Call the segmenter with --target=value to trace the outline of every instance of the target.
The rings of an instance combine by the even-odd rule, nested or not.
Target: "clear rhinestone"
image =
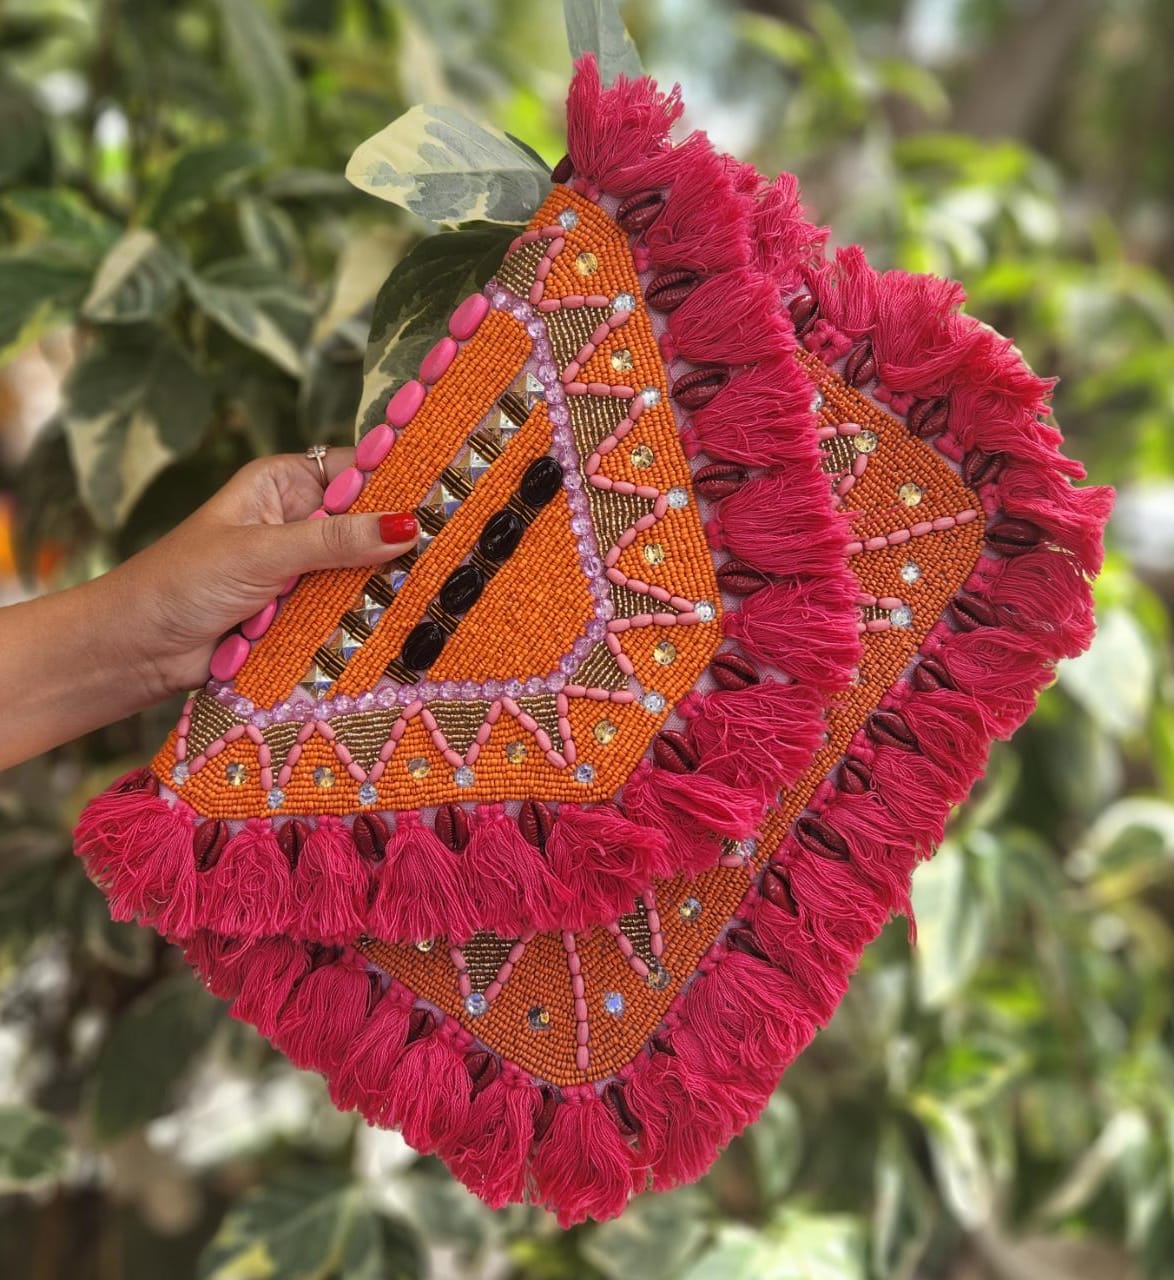
[[[664,563],[666,553],[663,545],[659,543],[651,543],[645,545],[642,551],[642,556],[647,565],[654,566]]]
[[[653,660],[660,665],[670,665],[676,660],[677,650],[674,644],[666,639],[660,641],[653,649]]]
[[[641,396],[646,406],[653,406],[659,403],[661,399],[661,393],[657,388],[649,386],[642,389]]]
[[[609,991],[604,994],[602,1003],[605,1011],[616,1018],[623,1015],[625,1008],[625,1000],[621,993],[614,991]]]
[[[591,764],[584,762],[576,767],[574,773],[575,780],[580,784],[587,785],[593,782],[595,778],[595,769]]]
[[[892,626],[900,628],[907,628],[912,624],[913,616],[912,609],[905,604],[891,610],[889,614],[890,622]]]
[[[667,497],[668,506],[672,509],[681,509],[687,506],[689,501],[687,491],[683,488],[679,487],[675,487],[668,490],[666,497]]]
[[[619,372],[627,372],[633,369],[634,365],[634,360],[631,351],[626,348],[621,348],[613,352],[610,358],[610,364],[614,371]]]
[[[863,454],[870,454],[877,448],[878,438],[872,430],[864,429],[852,436],[852,445],[857,452]]]
[[[635,309],[636,303],[634,296],[628,292],[622,292],[617,294],[613,300],[613,306],[616,311],[621,311],[630,312]]]
[[[910,507],[920,504],[924,495],[924,491],[921,486],[913,482],[905,482],[898,488],[898,496],[901,502]]]
[[[505,754],[508,761],[512,764],[520,764],[526,760],[528,752],[526,745],[522,740],[514,740],[505,745]]]
[[[640,444],[631,451],[630,458],[632,465],[639,469],[646,469],[652,466],[655,460],[655,452],[646,444]]]
[[[274,809],[281,807],[285,799],[283,790],[279,787],[272,787],[267,794],[267,804],[269,808]]]
[[[916,562],[908,561],[902,567],[900,571],[900,575],[903,581],[908,584],[912,584],[916,582],[920,579],[922,572],[921,568]]]
[[[656,691],[647,691],[642,698],[642,705],[644,709],[654,714],[658,714],[664,710],[666,703],[664,695]]]
[[[744,864],[750,862],[756,854],[758,847],[758,840],[754,837],[749,837],[735,843],[735,852],[741,859]]]
[[[181,786],[187,781],[190,775],[189,767],[185,761],[179,761],[173,767],[171,773],[172,781]]]
[[[608,719],[602,719],[595,724],[593,730],[593,735],[598,742],[605,745],[611,742],[615,737],[618,730],[614,722]]]
[[[483,1015],[488,1011],[489,1005],[488,1000],[482,992],[472,992],[465,1000],[465,1009],[470,1016],[479,1017]]]
[[[314,786],[321,789],[328,789],[333,787],[335,782],[335,774],[332,768],[325,766],[318,766],[313,771],[312,778]]]
[[[671,981],[671,976],[668,970],[658,961],[654,960],[649,970],[646,980],[647,985],[656,990],[664,990]]]
[[[375,784],[369,781],[365,781],[359,788],[358,793],[358,798],[363,805],[369,806],[375,804],[378,799],[378,792]]]
[[[821,391],[816,390],[810,403],[810,408],[811,412],[817,412],[824,406],[825,399]]]
[[[573,229],[579,224],[579,218],[576,212],[572,209],[568,208],[560,212],[557,218],[558,222],[563,229],[568,231]]]
[[[716,610],[715,606],[711,601],[705,600],[695,602],[694,611],[702,622],[708,622],[713,621],[716,616]]]
[[[429,938],[420,940],[415,943],[415,948],[418,952],[426,954],[432,951],[434,944],[434,939]]]
[[[679,908],[679,913],[682,919],[689,921],[694,920],[699,917],[702,911],[702,903],[698,898],[690,896],[683,900]]]
[[[473,786],[475,782],[475,774],[473,769],[467,765],[462,765],[455,772],[453,776],[454,781],[458,787],[465,788]]]

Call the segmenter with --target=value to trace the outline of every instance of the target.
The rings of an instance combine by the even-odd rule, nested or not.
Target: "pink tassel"
[[[185,958],[207,990],[219,998],[231,1001],[239,993],[243,979],[243,968],[249,952],[254,944],[220,937],[206,930],[198,930],[182,943]]]
[[[625,806],[632,819],[642,825],[662,831],[666,837],[672,866],[665,867],[659,874],[663,876],[680,871],[692,877],[714,866],[721,853],[719,837],[691,813],[683,810],[673,803],[668,789],[660,784],[664,778],[673,776],[643,760],[636,768],[625,785],[623,796]]]
[[[197,915],[202,924],[220,934],[247,937],[270,937],[286,932],[291,924],[293,904],[289,865],[278,844],[271,826],[267,820],[253,818],[235,835],[228,840],[215,864],[197,875]]]
[[[74,833],[75,851],[83,858],[89,875],[107,896],[111,917],[117,921],[141,920],[166,936],[182,938],[190,936],[196,926],[196,873],[193,849],[193,813],[180,801],[174,807],[162,798],[139,791],[119,791],[118,783],[86,805]]]
[[[814,435],[815,420],[810,408],[813,392],[812,381],[790,355],[763,360],[754,365],[734,372],[726,386],[706,405],[691,412],[689,421],[694,438],[711,458],[741,463],[750,467],[796,466],[814,473],[819,469],[819,454]],[[832,503],[824,485],[823,504],[830,513]]]
[[[877,319],[871,338],[881,380],[892,389],[928,397],[942,394],[955,382],[959,369],[969,361],[982,331],[953,323],[954,314],[966,298],[961,284],[929,275],[890,270],[878,278]]]
[[[754,225],[758,266],[772,277],[780,291],[790,292],[797,288],[804,272],[819,262],[829,231],[828,227],[816,227],[806,221],[800,201],[798,179],[791,173],[782,173],[772,183],[763,184],[759,192]]]
[[[703,698],[698,714],[689,721],[688,739],[698,752],[704,773],[741,791],[758,793],[765,804],[772,801],[781,785],[791,785],[802,775],[822,741],[824,730],[824,700],[814,688],[768,680],[741,690],[712,692]]]
[[[755,938],[772,964],[790,976],[804,996],[806,1011],[818,1025],[827,1024],[847,990],[849,978],[859,959],[851,950],[836,944],[821,943],[805,926],[802,908],[799,915],[793,915],[764,899],[758,899],[750,919]]]
[[[1014,636],[996,628],[990,635],[987,628],[968,633],[956,633],[937,653],[958,689],[967,692],[980,701],[990,729],[998,736],[1007,737],[1026,720],[1036,703],[1037,692],[1049,683],[1053,674],[1053,667],[1046,657],[1020,645]]]
[[[531,1165],[537,1200],[555,1212],[559,1223],[564,1229],[590,1218],[601,1221],[620,1214],[640,1181],[636,1153],[620,1132],[603,1102],[593,1093],[586,1097],[577,1094],[566,1097],[558,1106],[549,1129],[534,1148]]]
[[[638,173],[641,165],[668,148],[668,132],[683,110],[679,86],[664,95],[647,76],[632,80],[620,75],[607,90],[601,86],[598,67],[592,54],[577,60],[567,102],[567,147],[577,175],[591,180],[606,190],[621,194],[640,188]]]
[[[744,485],[720,504],[716,521],[706,528],[731,554],[770,574],[782,567],[791,575],[811,575],[820,579],[843,580],[849,525],[845,518],[829,518],[826,485],[820,490],[811,479],[773,471]],[[787,520],[779,520],[779,511],[791,513]]]
[[[400,1056],[404,1051],[412,1002],[407,992],[393,984],[378,1000],[372,1012],[347,1047],[341,1063],[329,1081],[331,1098],[340,1110],[359,1109],[364,1116],[377,1115],[383,1099],[391,1087]]]
[[[399,1127],[406,1142],[421,1154],[431,1154],[454,1133],[463,1128],[467,1121],[470,1107],[471,1081],[461,1057],[441,1032],[435,1031],[410,1042],[399,1057],[376,1108],[364,1113],[383,1127]]]
[[[780,314],[777,292],[767,277],[749,269],[739,268],[703,280],[668,317],[668,326],[681,358],[699,364],[741,365],[792,349],[793,339]]]
[[[250,1023],[263,1035],[270,1039],[276,1032],[279,1015],[295,984],[308,972],[310,965],[309,954],[304,944],[286,939],[272,939],[252,945],[241,965],[241,988],[230,1010],[233,1017]]]
[[[663,831],[633,823],[610,804],[588,808],[563,804],[546,845],[546,856],[553,871],[567,892],[560,928],[577,931],[614,919],[631,910],[636,899],[669,862],[669,852]]]
[[[814,269],[809,276],[810,288],[818,304],[821,318],[852,337],[866,336],[875,324],[879,306],[879,276],[867,261],[859,245],[837,249],[833,262],[827,262]]]
[[[734,839],[741,839],[753,833],[761,819],[763,806],[759,797],[737,790],[728,784],[709,776],[701,770],[680,774],[642,762],[630,777],[624,792],[625,802],[635,818],[648,792],[654,793],[664,808],[696,823],[719,835]],[[656,811],[655,804],[646,806],[651,813]]]
[[[998,478],[998,492],[1004,512],[1008,515],[1033,521],[1049,534],[1050,540],[1074,554],[1085,571],[1091,574],[1098,573],[1103,561],[1102,533],[1112,509],[1114,494],[1112,489],[1105,487],[1074,488],[1067,479],[1050,471],[1041,472],[1035,465],[1006,465]]]
[[[523,837],[516,822],[507,815],[502,805],[481,805],[476,813],[470,842],[459,861],[465,896],[476,903],[474,918],[477,928],[492,931],[502,937],[512,937],[525,927],[560,928],[570,901],[568,893],[539,851]]]
[[[931,846],[919,830],[908,827],[896,818],[880,793],[841,794],[822,816],[846,842],[850,851],[849,860],[853,873],[868,886],[868,895],[889,913],[908,912],[910,877],[918,858],[929,854]],[[939,795],[930,812],[944,813],[949,806]],[[883,781],[885,761],[880,762]]]
[[[369,864],[360,855],[345,824],[332,816],[322,816],[309,832],[299,854],[293,882],[296,905],[296,926],[298,935],[325,944],[345,944],[353,941],[364,929],[371,883]]]
[[[378,979],[369,972],[361,958],[352,953],[313,968],[298,984],[279,1018],[273,1043],[297,1067],[330,1074],[338,1069],[346,1055],[350,1042],[364,1024],[370,1006],[379,993]]]
[[[865,946],[877,936],[889,917],[889,910],[856,872],[851,862],[841,862],[820,857],[796,846],[794,837],[790,836],[785,847],[785,868],[793,897],[805,910],[809,928],[820,946],[833,951],[839,950],[858,958]]]
[[[746,599],[740,610],[727,612],[723,619],[724,630],[750,655],[825,694],[837,693],[848,686],[861,656],[861,644],[856,625],[856,586],[846,570],[831,580],[789,580],[763,588]]]
[[[467,900],[459,875],[457,856],[431,830],[422,824],[418,812],[404,812],[397,815],[397,828],[388,843],[386,857],[377,871],[375,893],[368,916],[367,931],[378,938],[412,942],[444,936],[454,942],[465,941],[473,933],[472,903]]]
[[[646,229],[643,239],[656,270],[679,268],[712,273],[748,266],[753,255],[747,227],[748,199],[732,189],[725,165],[703,135],[696,135],[675,150],[682,163],[657,219]]]
[[[1094,629],[1090,591],[1079,564],[1072,558],[1046,548],[1041,548],[1004,561],[991,577],[989,592],[1001,619],[1017,632],[1023,646],[1054,659],[1074,656],[1090,645]]]
[[[535,1122],[541,1107],[541,1092],[528,1082],[514,1083],[500,1076],[473,1098],[463,1127],[452,1132],[440,1152],[452,1172],[467,1188],[492,1208],[499,1209],[508,1204],[521,1202],[525,1195],[526,1159],[533,1140]]]

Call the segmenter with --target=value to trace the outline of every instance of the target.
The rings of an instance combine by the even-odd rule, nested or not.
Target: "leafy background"
[[[620,1222],[562,1233],[534,1209],[491,1214],[398,1141],[333,1113],[318,1078],[292,1072],[251,1031],[230,1022],[147,933],[115,925],[69,855],[69,829],[84,796],[152,750],[176,715],[169,706],[0,776],[0,1274],[31,1279],[373,1280],[425,1276],[685,1280],[1095,1280],[1174,1275],[1174,983],[1174,710],[1169,611],[1174,588],[1174,311],[1168,82],[1174,8],[1163,0],[710,0],[631,0],[622,13],[650,70],[683,81],[693,120],[764,170],[796,169],[811,207],[842,241],[862,239],[876,262],[961,275],[975,311],[1015,336],[1032,363],[1062,376],[1056,407],[1076,452],[1120,491],[1093,652],[1062,669],[1030,726],[995,751],[989,776],[916,882],[917,948],[897,921],[870,953],[842,1009],[779,1089],[762,1119],[699,1186],[637,1201]],[[561,100],[569,70],[561,12],[547,0],[7,0],[0,12],[0,585],[5,599],[93,575],[156,536],[252,455],[347,439],[426,346],[453,299],[482,278],[561,153]],[[608,3],[568,0],[571,38],[626,66],[636,57]]]

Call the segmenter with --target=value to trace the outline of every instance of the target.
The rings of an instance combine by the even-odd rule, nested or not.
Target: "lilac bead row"
[[[449,319],[449,335],[441,339],[422,360],[418,379],[404,383],[388,401],[384,422],[365,435],[356,448],[355,463],[331,480],[324,490],[321,507],[309,518],[322,518],[348,511],[361,493],[369,476],[386,458],[396,440],[396,433],[412,420],[422,405],[427,391],[447,370],[459,350],[459,345],[473,336],[489,311],[489,300],[479,293],[468,296],[456,307]],[[252,644],[265,633],[276,615],[279,604],[296,586],[298,580],[295,576],[285,583],[279,595],[241,625],[239,630],[224,637],[214,651],[209,664],[210,675],[217,681],[232,681],[246,660]]]

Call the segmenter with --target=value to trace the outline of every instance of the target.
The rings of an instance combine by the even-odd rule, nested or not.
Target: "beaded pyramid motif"
[[[959,312],[961,289],[938,279],[872,271],[856,248],[823,258],[824,232],[804,222],[791,176],[767,183],[695,134],[675,147],[666,140],[681,103],[644,80],[603,88],[591,60],[579,65],[569,98],[569,150],[547,198],[483,292],[458,306],[443,337],[324,496],[322,514],[416,508],[424,534],[414,553],[384,568],[309,575],[226,638],[160,755],[91,803],[78,826],[77,848],[119,919],[138,918],[181,944],[206,984],[299,1065],[324,1072],[336,1103],[401,1131],[494,1206],[529,1197],[569,1222],[618,1214],[633,1191],[694,1179],[761,1108],[784,1068],[835,1010],[862,949],[907,901],[910,874],[982,769],[988,742],[1022,723],[1057,659],[1080,651],[1092,635],[1089,576],[1098,566],[1109,492],[1072,486],[1081,473],[1043,418],[1050,384],[1029,372],[1007,340]]]

